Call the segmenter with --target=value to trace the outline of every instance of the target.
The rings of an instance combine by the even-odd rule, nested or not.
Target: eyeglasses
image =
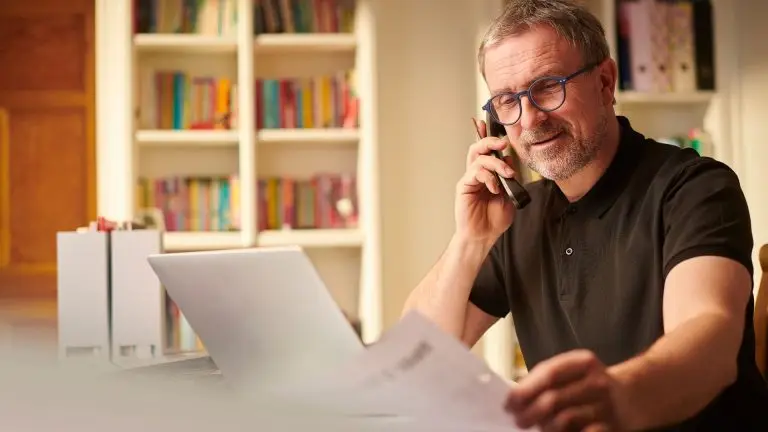
[[[527,97],[534,106],[544,112],[553,112],[562,106],[566,97],[566,83],[579,75],[590,70],[599,64],[599,62],[588,65],[565,77],[555,76],[547,76],[541,77],[532,82],[528,89],[517,93],[506,92],[494,96],[481,108],[490,114],[496,122],[505,125],[512,125],[519,121],[522,114],[521,97]]]

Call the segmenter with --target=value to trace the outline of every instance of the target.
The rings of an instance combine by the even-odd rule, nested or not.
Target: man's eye
[[[498,104],[502,106],[515,104],[517,102],[517,98],[516,98],[512,95],[501,95],[498,99]]]

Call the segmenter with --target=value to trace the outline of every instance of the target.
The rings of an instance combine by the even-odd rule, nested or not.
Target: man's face
[[[516,124],[505,126],[508,137],[513,148],[527,166],[544,177],[554,180],[563,180],[570,177],[593,160],[602,144],[606,129],[609,110],[612,104],[612,89],[606,90],[606,81],[601,78],[601,65],[574,78],[565,85],[565,101],[556,111],[544,112],[538,109],[525,96],[521,100],[522,115]],[[486,50],[485,63],[486,79],[491,95],[507,91],[517,92],[526,90],[532,81],[539,77],[552,75],[565,77],[585,67],[579,47],[571,46],[550,27],[540,26],[506,39],[499,44]]]

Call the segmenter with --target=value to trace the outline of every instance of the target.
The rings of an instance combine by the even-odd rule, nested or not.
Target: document
[[[506,412],[503,407],[510,384],[496,374],[481,360],[456,339],[446,334],[420,314],[415,312],[408,315],[363,353],[332,373],[310,383],[303,383],[301,391],[314,408],[330,409],[344,416],[375,417],[404,425],[411,421],[423,427],[437,427],[442,430],[501,431],[517,431],[512,415]]]

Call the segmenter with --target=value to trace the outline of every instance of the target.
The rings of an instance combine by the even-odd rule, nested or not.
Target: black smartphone
[[[529,194],[525,188],[514,178],[506,178],[501,176],[497,173],[495,173],[506,193],[517,209],[521,209],[530,203],[531,199]],[[506,132],[503,126],[493,120],[490,114],[486,114],[486,120],[487,136],[491,136],[500,138],[505,136]],[[503,154],[499,151],[493,150],[492,154],[499,159],[503,159]]]

